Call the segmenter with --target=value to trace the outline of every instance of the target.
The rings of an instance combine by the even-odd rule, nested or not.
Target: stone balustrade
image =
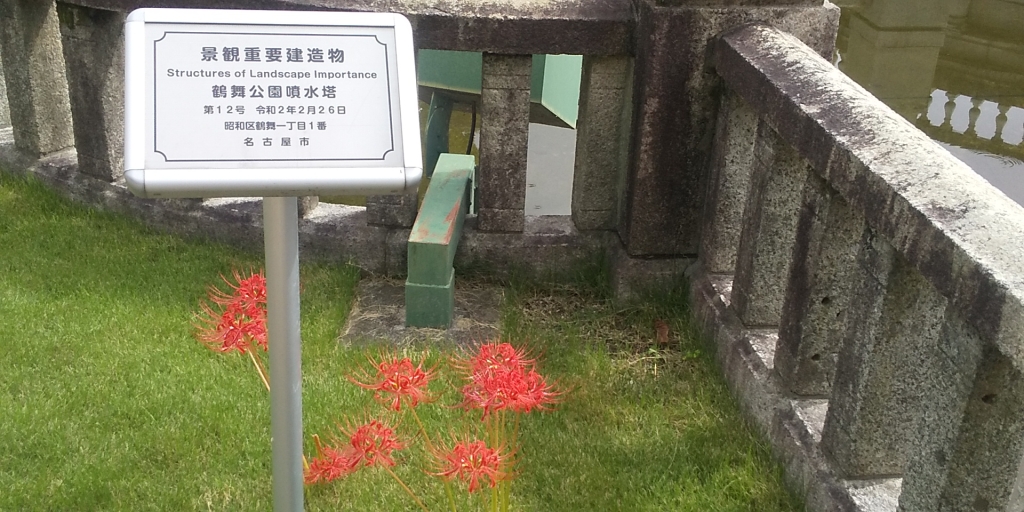
[[[692,272],[694,304],[707,332],[714,335],[733,387],[788,466],[787,476],[814,510],[1020,510],[1024,443],[1024,210],[795,38],[766,25],[752,25],[726,33],[714,46],[712,62],[725,87],[716,128],[700,256]]]

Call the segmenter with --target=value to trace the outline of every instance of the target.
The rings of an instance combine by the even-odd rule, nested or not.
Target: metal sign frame
[[[417,190],[422,173],[416,73],[411,25],[399,14],[275,11],[155,9],[137,9],[127,17],[125,29],[125,179],[129,190],[141,197],[200,197],[263,196],[270,382],[270,409],[274,511],[297,512],[303,510],[301,354],[297,196],[339,193],[408,193]],[[289,146],[288,155],[303,155],[299,158],[229,158],[249,150],[236,148],[226,150],[228,158],[217,158],[216,151],[188,147],[189,141],[202,146],[202,130],[198,134],[174,132],[189,127],[192,120],[171,119],[172,151],[207,155],[206,159],[172,158],[157,150],[157,45],[172,31],[150,36],[147,28],[173,27],[179,40],[186,34],[213,34],[218,37],[265,36],[311,40],[329,33],[344,36],[347,29],[375,36],[368,55],[383,52],[387,75],[388,145],[380,158],[318,158],[324,151],[299,153]],[[380,91],[368,85],[354,101],[359,105],[370,103],[380,108]],[[198,77],[236,77],[220,66],[202,65]],[[368,127],[369,136],[349,128],[353,139],[375,143],[382,130]],[[218,47],[200,47],[203,62],[213,62]],[[183,104],[195,107],[196,90],[191,90],[179,98]],[[239,47],[225,47],[222,52],[237,63]],[[355,117],[356,130],[368,118],[379,127],[384,124],[366,115]],[[170,116],[195,116],[196,110],[184,114],[176,113],[173,101],[168,108]],[[323,62],[323,48],[306,50],[320,57],[305,62]],[[295,48],[295,68],[301,68],[300,48]],[[171,42],[165,44],[173,55],[182,48]],[[363,151],[352,143],[347,149],[327,151]],[[212,97],[223,99],[216,84]],[[393,40],[394,60],[386,49]],[[168,77],[177,76],[177,70],[166,68]],[[273,47],[276,64],[281,48]],[[377,79],[360,72],[356,78]],[[334,62],[345,62],[344,52]],[[214,133],[211,138],[223,139],[223,134]],[[203,115],[214,113],[205,105]],[[193,41],[186,51],[197,50]],[[381,28],[388,32],[378,38]],[[228,121],[221,126],[228,132]]]
[[[410,193],[417,189],[422,173],[416,74],[411,25],[403,15],[388,13],[369,13],[146,8],[134,11],[127,18],[125,29],[125,181],[130,190],[142,197],[188,197],[287,196],[376,193],[387,194]],[[298,157],[300,151],[291,151],[292,159],[173,160],[156,150],[156,83],[164,79],[156,74],[157,44],[147,44],[147,28],[164,28],[166,34],[206,34],[219,29],[218,37],[263,35],[274,37],[301,37],[306,29],[311,36],[355,36],[360,31],[393,31],[394,62],[388,61],[387,87],[397,89],[397,97],[388,96],[389,106],[397,110],[391,128],[395,153],[385,158],[351,158],[309,159]],[[216,130],[216,124],[204,123],[207,119],[190,110],[186,113],[170,112],[161,119],[174,119],[188,114],[196,123],[177,122],[179,126],[203,125],[192,134],[186,130],[165,130],[175,140],[192,140],[194,145],[202,145],[204,130]],[[195,68],[219,73],[231,68],[225,62],[206,62]],[[162,154],[165,160],[154,164],[154,153]],[[345,81],[330,82],[340,88]],[[164,48],[173,49],[174,45],[163,44]],[[173,90],[163,94],[174,96]]]

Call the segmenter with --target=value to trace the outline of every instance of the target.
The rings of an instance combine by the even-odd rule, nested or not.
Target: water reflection
[[[838,43],[840,69],[948,149],[976,171],[1019,203],[1024,204],[1024,0],[847,0],[839,4],[843,8]]]

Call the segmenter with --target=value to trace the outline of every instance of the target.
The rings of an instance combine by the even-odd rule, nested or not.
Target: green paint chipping
[[[416,220],[411,231],[408,246],[408,278],[406,284],[406,325],[413,327],[447,328],[451,325],[454,303],[454,278],[453,261],[469,204],[469,196],[475,164],[474,156],[470,155],[441,154],[439,158]]]

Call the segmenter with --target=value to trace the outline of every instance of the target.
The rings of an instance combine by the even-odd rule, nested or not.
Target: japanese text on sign
[[[153,110],[154,136],[148,165],[178,167],[184,162],[242,162],[256,166],[275,166],[284,161],[313,161],[326,166],[332,161],[384,161],[394,152],[394,133],[398,121],[390,99],[397,89],[392,72],[395,52],[388,52],[389,38],[355,26],[348,34],[328,33],[223,32],[189,31],[178,25],[153,36],[154,88]]]

